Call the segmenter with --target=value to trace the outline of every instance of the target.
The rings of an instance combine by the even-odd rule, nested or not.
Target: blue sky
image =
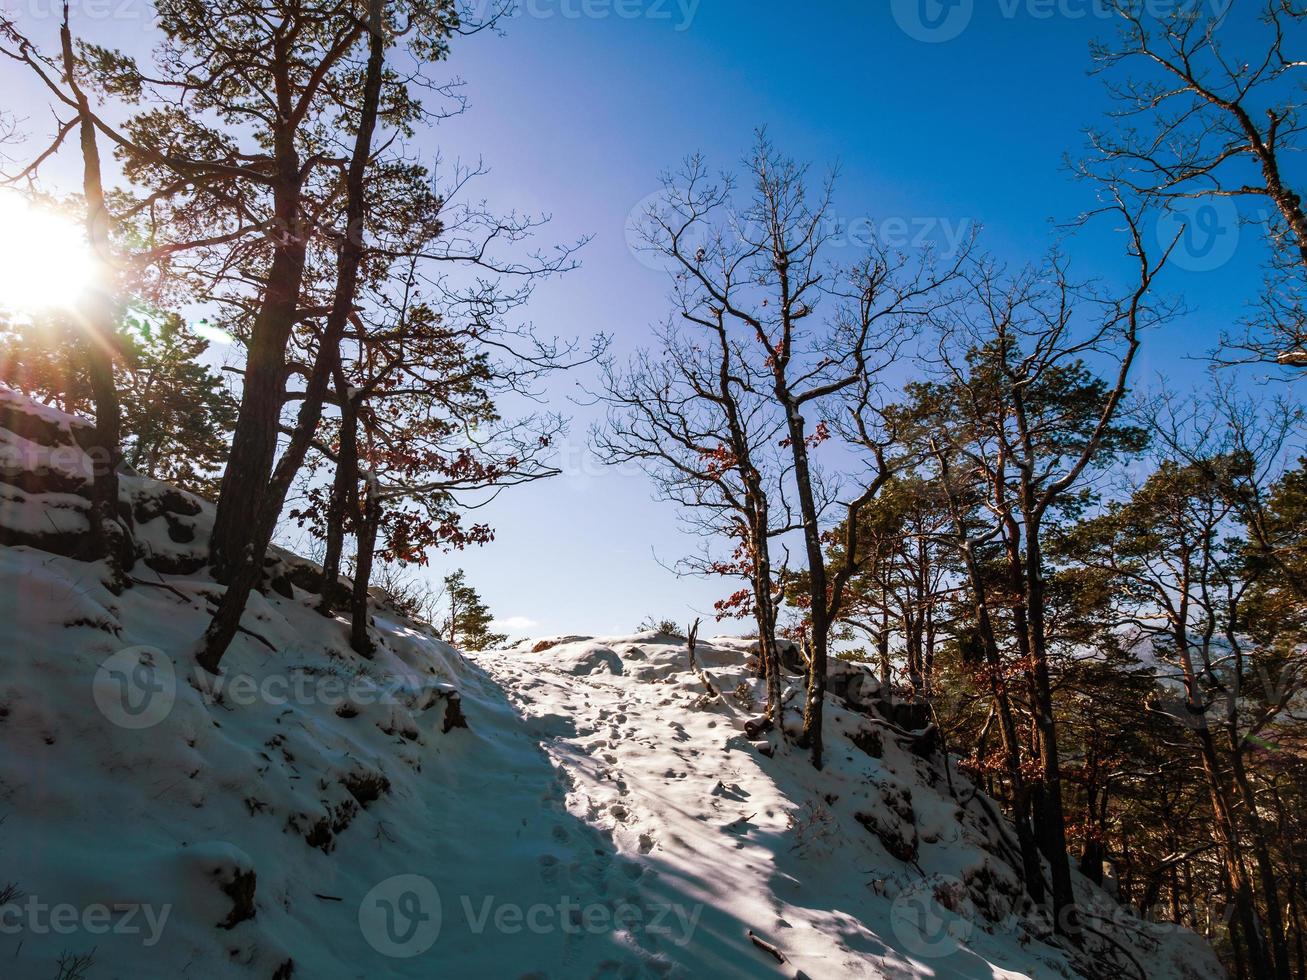
[[[967,26],[949,40],[930,42],[913,35],[915,4],[706,0],[696,6],[650,1],[533,0],[499,37],[476,36],[456,48],[451,64],[466,81],[473,108],[435,134],[445,150],[483,155],[495,172],[484,183],[493,201],[551,210],[557,237],[594,233],[581,270],[541,289],[531,315],[542,329],[576,333],[611,332],[620,351],[640,345],[667,310],[665,279],[632,256],[624,234],[632,209],[658,188],[658,173],[697,149],[723,167],[736,163],[761,124],[788,154],[815,164],[840,163],[839,217],[888,233],[928,234],[937,240],[973,223],[983,224],[985,246],[1013,262],[1037,256],[1054,238],[1053,221],[1066,221],[1089,203],[1089,189],[1069,178],[1063,158],[1083,146],[1083,132],[1107,107],[1100,81],[1090,76],[1089,40],[1112,26],[1091,3],[957,0]],[[646,614],[684,618],[709,611],[727,583],[675,578],[663,566],[695,546],[642,477],[604,471],[585,457],[583,439],[588,413],[579,407],[567,475],[503,498],[491,512],[500,538],[484,550],[455,557],[501,616],[520,616],[535,623],[527,633],[627,629]],[[1147,340],[1140,378],[1163,372],[1180,387],[1201,381],[1202,365],[1180,359],[1205,354],[1255,285],[1260,252],[1246,228],[1244,245],[1216,271],[1176,271],[1168,286],[1184,293],[1193,312],[1174,327]],[[1110,276],[1123,268],[1117,241],[1104,230],[1071,251],[1082,274]],[[946,35],[958,27],[956,10],[944,19]]]
[[[1090,189],[1070,178],[1063,159],[1080,151],[1085,127],[1098,123],[1108,106],[1100,81],[1090,76],[1089,41],[1113,28],[1095,0],[831,0],[801,4],[757,0],[525,0],[500,37],[487,33],[456,41],[447,70],[465,81],[471,109],[419,138],[413,149],[428,158],[482,158],[493,169],[476,191],[499,210],[549,211],[555,218],[541,240],[562,242],[591,233],[580,270],[541,287],[528,314],[542,333],[581,336],[610,332],[619,353],[637,348],[668,309],[664,276],[642,264],[626,245],[631,212],[658,187],[658,174],[695,150],[724,168],[735,164],[763,124],[783,151],[820,168],[838,160],[842,172],[835,213],[884,234],[946,238],[979,223],[985,248],[1014,263],[1035,258],[1054,240],[1054,223],[1071,219],[1090,202]],[[461,565],[500,618],[521,620],[513,635],[627,630],[645,616],[706,616],[729,583],[678,579],[663,567],[696,546],[642,476],[603,470],[584,450],[591,410],[572,404],[573,435],[563,454],[564,476],[507,493],[482,513],[499,531],[495,544],[433,561],[431,576]],[[1219,229],[1216,258],[1170,272],[1165,287],[1185,295],[1190,314],[1146,342],[1139,376],[1183,388],[1202,382],[1201,356],[1236,318],[1256,285],[1262,253],[1251,231],[1231,223]],[[75,24],[82,34],[135,48],[148,33],[147,0],[79,0]],[[1069,246],[1078,274],[1110,276],[1124,269],[1119,243],[1104,229]],[[551,385],[554,405],[566,410],[591,375],[584,372]],[[1231,38],[1248,32],[1254,8],[1236,3],[1220,30]],[[11,0],[20,12],[49,30],[51,0]],[[8,67],[0,67],[0,85],[28,88]]]

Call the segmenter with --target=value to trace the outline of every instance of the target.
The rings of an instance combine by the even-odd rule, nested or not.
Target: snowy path
[[[498,679],[560,768],[571,776],[567,808],[603,833],[622,857],[623,879],[617,897],[672,931],[664,937],[647,929],[632,931],[632,939],[647,952],[720,976],[794,975],[748,941],[749,928],[784,949],[794,927],[765,885],[774,871],[769,841],[788,832],[788,813],[752,762],[753,751],[716,712],[692,710],[703,690],[688,689],[679,673],[661,681],[658,670],[640,670],[638,649],[624,647],[622,659],[594,646],[574,657],[530,656],[532,675],[523,677],[524,657],[518,653],[476,655],[475,660]],[[604,870],[584,861],[559,870],[559,888],[593,879]],[[850,959],[832,966],[845,976],[874,976],[864,961]],[[594,674],[576,673],[595,664]]]
[[[916,971],[857,914],[880,905],[879,927],[885,931],[890,903],[874,897],[873,873],[848,872],[849,845],[858,851],[859,838],[841,843],[836,821],[821,804],[797,805],[776,776],[798,772],[790,792],[800,788],[808,766],[798,753],[767,765],[733,725],[727,709],[707,698],[680,645],[598,639],[531,654],[525,650],[472,656],[499,681],[560,768],[571,775],[568,810],[609,834],[619,854],[644,869],[630,872],[645,907],[672,905],[699,921],[688,946],[655,946],[695,975],[704,970],[715,976],[897,977]],[[938,976],[1014,976],[963,951],[930,964]],[[710,669],[728,692],[747,677],[738,653],[709,648]],[[750,931],[785,953],[788,963],[780,964],[749,940]],[[810,876],[807,862],[835,861],[837,872]],[[751,694],[762,697],[761,685],[748,679]]]

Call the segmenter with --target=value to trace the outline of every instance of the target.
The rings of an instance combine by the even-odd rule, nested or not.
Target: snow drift
[[[271,557],[265,591],[254,595],[219,679],[197,674],[190,655],[222,588],[207,576],[202,555],[212,508],[191,494],[128,474],[121,487],[140,555],[131,589],[115,596],[85,552],[88,467],[75,419],[0,391],[0,956],[0,975],[19,978],[621,977],[1066,976],[1221,977],[1222,971],[1204,942],[1181,928],[1142,922],[1083,879],[1076,886],[1090,933],[1085,951],[1072,951],[1047,933],[1020,887],[1012,831],[947,757],[925,720],[886,699],[867,670],[837,664],[827,718],[828,768],[818,773],[778,739],[753,743],[744,728],[764,696],[748,642],[721,638],[698,645],[697,656],[716,692],[690,667],[683,639],[658,634],[533,640],[508,650],[463,655],[379,600],[375,612],[376,658],[367,661],[349,650],[347,622],[315,613],[315,568],[282,552]]]

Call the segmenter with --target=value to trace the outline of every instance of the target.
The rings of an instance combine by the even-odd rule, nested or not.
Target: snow
[[[90,424],[86,420],[63,412],[34,400],[13,389],[0,385],[0,407],[32,416],[71,434],[76,429],[90,428]]]
[[[218,679],[196,672],[190,655],[222,588],[199,569],[186,574],[137,566],[141,582],[118,596],[103,587],[101,566],[26,546],[0,547],[0,893],[11,881],[20,893],[0,905],[0,975],[21,979],[54,977],[59,956],[95,952],[88,978],[609,977],[1078,977],[1088,969],[1063,947],[1037,937],[1008,858],[1011,832],[994,821],[989,803],[926,741],[903,734],[880,709],[877,683],[863,668],[840,664],[827,716],[828,766],[820,773],[777,736],[754,745],[741,729],[766,694],[750,669],[750,645],[725,638],[700,642],[696,657],[724,696],[708,697],[682,640],[660,634],[532,639],[507,650],[462,654],[383,603],[375,612],[376,658],[368,662],[349,650],[347,621],[315,612],[316,596],[297,586],[254,596]],[[1208,947],[1187,931],[1139,922],[1082,879],[1080,901],[1154,978],[1221,977]],[[212,519],[210,504],[188,496],[141,524],[151,555],[196,556]],[[0,505],[0,525],[38,526],[56,502],[43,493]],[[123,499],[148,515],[162,507],[169,488],[128,475]],[[197,533],[192,543],[163,532],[178,520]],[[1133,975],[1099,945],[1100,968]],[[274,572],[297,563],[283,554]]]

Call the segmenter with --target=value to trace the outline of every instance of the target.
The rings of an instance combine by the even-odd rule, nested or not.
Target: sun
[[[97,264],[81,227],[75,222],[55,211],[34,205],[16,192],[0,192],[0,308],[22,313],[74,308],[95,280]]]

